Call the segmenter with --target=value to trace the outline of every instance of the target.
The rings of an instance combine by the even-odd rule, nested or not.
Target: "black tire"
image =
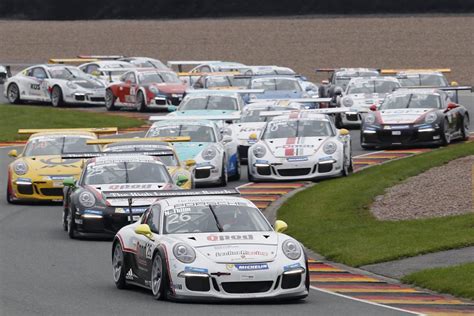
[[[140,112],[144,112],[147,108],[145,98],[142,91],[138,91],[137,96],[137,110]]]
[[[62,223],[63,229],[64,231],[68,231],[68,223],[67,219],[68,213],[66,208],[64,208],[63,211],[63,218]]]
[[[75,239],[76,237],[76,231],[74,215],[74,211],[70,208],[69,208],[67,216],[67,228],[68,234],[71,239]]]
[[[21,102],[20,95],[20,91],[18,85],[14,83],[12,83],[8,86],[7,91],[7,97],[10,103],[15,104],[20,104]]]
[[[344,165],[343,169],[343,176],[348,176],[353,173],[353,166],[352,153],[350,156],[350,162],[349,166],[345,167]]]
[[[308,261],[306,253],[305,252],[304,258],[305,256],[305,263],[306,273],[305,282],[305,286],[308,292],[309,292],[310,288],[310,273]]]
[[[108,111],[113,111],[117,110],[116,106],[115,105],[116,98],[111,89],[106,89],[105,100],[105,106]]]
[[[167,299],[168,295],[168,283],[169,285],[168,277],[168,273],[166,265],[166,261],[164,256],[159,250],[155,252],[152,261],[152,267],[150,283],[152,291],[153,296],[156,300]],[[156,271],[156,267],[160,269],[159,281],[159,285],[155,284],[158,282]]]
[[[15,202],[12,197],[11,195],[11,191],[10,193],[9,189],[7,185],[6,196],[7,203],[11,204],[15,204]]]
[[[219,186],[225,187],[227,185],[228,181],[227,168],[227,164],[226,157],[224,157],[221,170],[221,175],[219,179]]]
[[[441,138],[442,146],[448,146],[451,141],[451,136],[449,133],[448,129],[449,123],[447,119],[446,119],[443,121]]]
[[[335,122],[336,128],[340,129],[343,128],[342,120],[341,115],[340,113],[339,113],[335,115]]]
[[[229,178],[229,180],[233,181],[237,181],[241,179],[241,166],[240,157],[237,151],[237,156],[236,167],[237,173]]]
[[[461,132],[461,136],[463,140],[468,140],[470,136],[469,130],[470,120],[468,115],[466,114],[465,114],[462,121]]]
[[[113,278],[114,276],[114,283],[118,289],[125,289],[128,287],[126,282],[126,278],[127,268],[125,262],[125,255],[121,246],[120,241],[116,240],[113,247],[112,256],[112,265],[114,273]]]
[[[51,92],[51,102],[54,108],[55,107],[59,107],[64,106],[64,100],[62,91],[60,87],[58,86],[54,86]]]

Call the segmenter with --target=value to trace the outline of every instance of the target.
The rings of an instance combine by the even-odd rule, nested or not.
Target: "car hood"
[[[265,143],[275,157],[283,158],[287,157],[310,156],[314,154],[322,145],[327,138],[328,137],[299,137],[297,138],[288,138],[268,139],[264,140]]]
[[[101,81],[93,79],[77,78],[75,79],[71,79],[70,81],[82,88],[85,89],[105,89],[105,86]]]
[[[232,129],[233,129],[233,133],[235,133],[237,139],[242,140],[247,140],[251,134],[256,134],[257,136],[258,137],[262,131],[265,126],[266,122],[249,122],[247,123],[236,123],[231,125]]]
[[[146,194],[147,192],[151,192],[159,190],[169,189],[173,189],[173,185],[166,183],[129,183],[125,184],[111,184],[93,185],[89,185],[89,187],[92,191],[96,191],[97,194],[104,196],[106,200],[108,205],[113,206],[129,206],[129,202],[127,198],[109,198],[110,194],[117,194],[118,197],[121,194],[132,192],[139,194]],[[157,198],[140,198],[138,199],[133,199],[132,206],[147,206],[153,203]]]
[[[47,177],[56,176],[55,178],[54,180],[58,180],[63,179],[69,177],[79,178],[80,174],[82,170],[82,159],[63,159],[58,155],[46,155],[48,156],[25,157],[19,158],[22,160],[28,165],[28,170],[27,174],[21,177],[36,176],[42,176]],[[56,177],[61,176],[60,178]]]
[[[184,84],[174,83],[157,83],[149,85],[151,86],[155,86],[161,93],[172,94],[184,94],[186,87]]]
[[[240,118],[238,117],[239,111],[233,110],[186,110],[184,111],[177,111],[173,113],[176,116],[205,116],[226,115],[236,115],[236,119]]]
[[[422,116],[428,113],[428,112],[435,111],[435,109],[394,109],[390,110],[383,110],[379,111],[382,122],[382,124],[411,124],[413,123]]]
[[[204,256],[217,263],[234,263],[267,262],[275,260],[278,250],[278,234],[274,232],[231,232],[227,233],[219,233],[179,235],[178,239],[188,244],[194,248]]]
[[[206,142],[182,142],[178,143],[174,143],[173,146],[174,146],[180,160],[183,161],[190,159],[193,159],[202,152],[202,150],[212,143]]]

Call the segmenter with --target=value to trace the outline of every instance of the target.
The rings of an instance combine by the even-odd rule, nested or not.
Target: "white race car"
[[[235,193],[235,190],[224,189],[213,191],[188,190],[181,192],[156,192],[156,197],[169,197],[156,201],[143,215],[140,221],[122,228],[115,237],[112,248],[112,261],[114,281],[119,290],[125,288],[129,285],[137,285],[151,290],[155,299],[194,300],[266,300],[303,299],[309,294],[309,277],[307,260],[300,243],[294,239],[282,233],[287,226],[283,221],[276,221],[274,229],[255,205],[244,198],[220,195]],[[187,196],[178,197],[182,193]]]
[[[317,110],[296,111],[276,117],[271,121],[267,123],[257,142],[249,148],[248,167],[248,176],[250,181],[289,180],[314,180],[314,179],[347,175],[352,171],[352,161],[351,144],[349,132],[345,129],[337,130],[332,120],[328,115],[319,113],[324,112],[334,112],[338,109],[321,109]],[[260,115],[277,115],[278,111],[264,113]]]
[[[52,64],[46,64],[42,65],[36,65],[25,69],[7,80],[4,85],[4,93],[10,103],[16,104],[25,101],[31,101],[50,102],[55,107],[67,104],[103,104],[105,100],[105,86],[102,82],[91,76],[82,73],[78,68],[71,66]]]

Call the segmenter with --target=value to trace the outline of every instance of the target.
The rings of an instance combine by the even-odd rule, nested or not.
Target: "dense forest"
[[[269,16],[328,14],[414,13],[474,13],[474,0],[334,0],[239,0],[145,0],[0,0],[0,19],[40,19],[65,20],[88,19],[131,19],[188,18],[211,17]]]

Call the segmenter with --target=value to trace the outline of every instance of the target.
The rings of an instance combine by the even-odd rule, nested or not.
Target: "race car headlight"
[[[176,258],[177,259],[183,263],[191,263],[195,260],[196,256],[195,252],[191,247],[186,244],[182,243],[177,243],[173,248],[173,253]]]
[[[78,89],[78,87],[74,82],[68,81],[66,85],[67,85],[67,87],[74,90]]]
[[[342,103],[345,107],[351,107],[354,103],[352,99],[348,97],[344,97],[346,98],[343,98]]]
[[[300,245],[296,241],[292,239],[289,239],[282,243],[282,250],[286,257],[292,260],[296,260],[300,258],[301,256],[301,249]]]
[[[81,205],[85,207],[90,207],[94,206],[96,202],[95,198],[93,194],[87,191],[83,191],[79,196],[79,198],[78,198]]]
[[[14,163],[13,168],[14,172],[18,175],[22,175],[26,174],[28,170],[28,166],[25,162],[21,161],[18,161]]]
[[[217,153],[216,149],[213,147],[207,147],[202,151],[201,155],[203,159],[208,161],[211,160],[216,157]]]
[[[425,118],[425,123],[430,124],[434,123],[437,119],[437,117],[436,113],[428,113]]]
[[[365,117],[365,123],[368,124],[373,124],[375,121],[375,115],[371,113],[370,113],[366,116]]]
[[[332,142],[328,142],[323,146],[323,150],[325,154],[330,155],[334,153],[337,149],[337,147],[336,143]]]
[[[159,94],[159,89],[154,86],[150,86],[149,88],[150,92],[154,93],[155,94]]]
[[[253,148],[253,153],[255,157],[260,158],[264,157],[266,153],[266,150],[264,146],[262,145],[258,145]]]

